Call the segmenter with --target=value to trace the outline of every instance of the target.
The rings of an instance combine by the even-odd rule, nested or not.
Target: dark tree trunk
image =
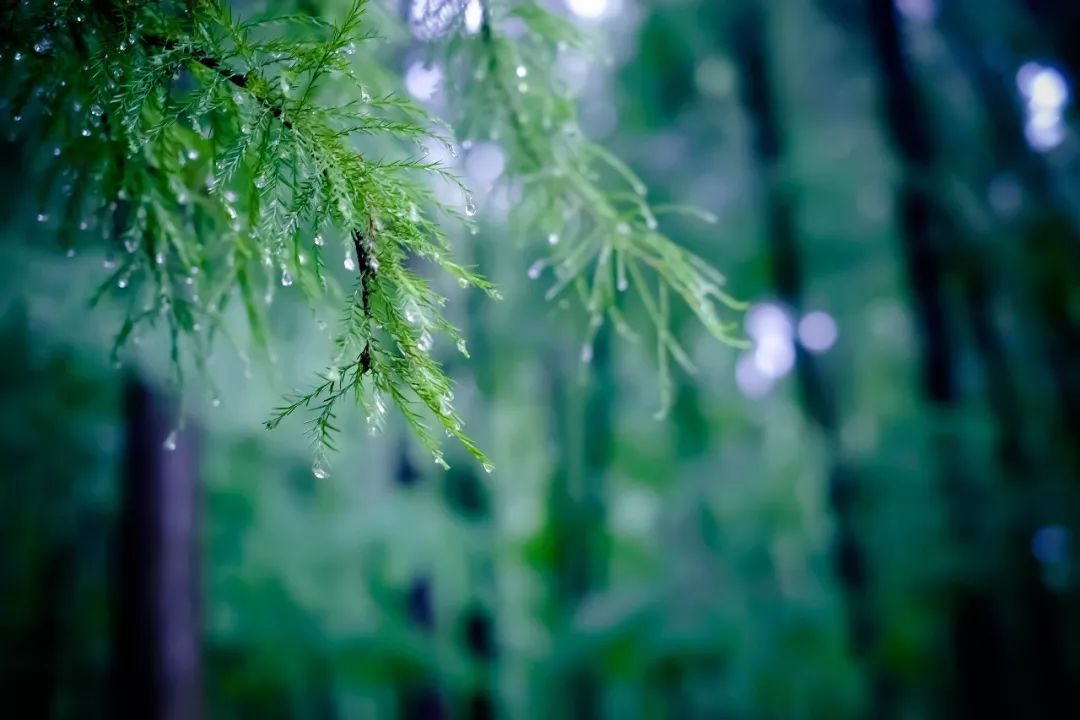
[[[770,254],[772,281],[780,300],[798,317],[803,308],[804,276],[797,234],[794,205],[790,194],[781,181],[784,150],[779,114],[776,110],[767,42],[766,17],[759,2],[744,2],[737,11],[731,26],[732,45],[739,71],[742,101],[753,128],[753,145],[756,157],[759,188],[765,200],[766,231]],[[833,383],[817,359],[796,342],[796,374],[803,405],[808,418],[820,431],[829,449],[829,497],[837,528],[834,544],[834,567],[844,591],[851,647],[856,655],[871,667],[872,700],[875,717],[887,717],[893,708],[891,684],[876,661],[878,631],[873,613],[868,563],[855,529],[858,476],[842,455]]]
[[[114,700],[117,716],[170,720],[187,720],[201,716],[199,645],[198,509],[199,505],[197,446],[193,432],[178,434],[173,452],[163,447],[163,440],[170,431],[171,416],[166,403],[145,385],[133,380],[127,390],[127,445],[120,511],[115,623]]]
[[[868,19],[873,51],[881,80],[882,110],[888,135],[903,169],[897,192],[899,235],[908,270],[908,286],[914,308],[921,350],[922,391],[933,408],[946,417],[956,409],[961,399],[954,370],[955,352],[950,329],[958,321],[946,296],[950,267],[956,248],[945,246],[942,217],[931,196],[930,181],[935,159],[928,123],[903,47],[897,11],[893,0],[869,0]],[[983,582],[959,581],[954,590],[952,619],[957,715],[964,717],[983,717],[1016,709],[1007,681],[1008,673],[1001,636],[1000,618],[993,595]],[[960,459],[959,444],[954,430],[947,428],[935,433],[939,475],[951,528],[960,548],[972,558],[977,551],[977,507],[971,507],[972,482]]]

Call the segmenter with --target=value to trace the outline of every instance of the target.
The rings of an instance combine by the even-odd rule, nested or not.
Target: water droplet
[[[371,101],[371,97],[366,87],[361,87],[361,102],[367,103]]]
[[[355,54],[357,48],[355,42],[350,42],[344,49],[345,54],[351,56]]]
[[[489,462],[484,462],[482,465],[483,470],[490,475],[494,469],[494,465]]]
[[[467,278],[462,277],[457,280],[459,285],[462,289],[469,287],[470,283]]]
[[[15,62],[21,62],[23,55],[21,52],[15,52],[13,57]]]
[[[259,189],[263,189],[267,184],[268,180],[265,176],[261,175],[256,177],[254,181],[254,186]]]
[[[313,239],[314,245],[321,247],[325,245],[325,240],[321,234],[316,234]]]
[[[518,83],[517,88],[520,93],[524,93],[528,92],[528,84],[523,81]]]
[[[92,133],[92,131],[87,127],[88,128],[83,128],[81,131],[81,135],[84,137],[90,137]]]
[[[54,157],[57,157],[61,155],[62,151],[60,147],[59,146],[55,146],[52,153]]]
[[[417,346],[420,351],[425,353],[431,350],[433,343],[433,338],[430,332],[425,328],[421,333],[417,341]]]
[[[523,65],[519,65],[516,69],[516,73],[517,77],[522,78],[526,77],[528,73],[527,68]]]
[[[80,221],[79,226],[78,226],[81,231],[86,231],[89,227],[89,222],[85,220],[81,220],[83,221]]]
[[[468,351],[466,342],[464,338],[459,338],[456,344],[456,348],[458,352],[467,358],[470,356]]]
[[[542,260],[537,260],[527,269],[527,275],[529,278],[534,280],[539,278],[543,270],[546,265],[546,261]]]
[[[648,214],[646,218],[646,226],[651,230],[656,230],[658,227],[658,221],[652,214]]]
[[[560,237],[558,233],[553,232],[548,235],[547,241],[548,240],[549,245],[554,246],[558,244],[560,240]]]
[[[329,473],[320,463],[316,462],[312,467],[312,474],[316,479],[323,480],[329,477]]]
[[[48,38],[43,38],[35,42],[33,46],[34,52],[40,55],[48,52],[52,46],[52,41]]]
[[[163,441],[162,446],[164,450],[171,452],[176,450],[177,445],[176,430],[172,430]]]
[[[475,204],[474,200],[470,193],[465,196],[465,204],[464,209],[467,216],[471,217],[475,216],[477,212],[477,208]]]
[[[21,122],[22,116],[18,114],[13,116],[13,120],[17,123]]]
[[[50,216],[46,213],[41,212],[36,215],[36,220],[39,222],[44,222],[48,221],[49,217]]]
[[[343,262],[344,268],[349,271],[356,271],[356,264],[352,256],[350,255],[346,256]]]
[[[581,362],[587,364],[591,362],[593,358],[593,347],[591,343],[587,343],[582,346],[580,356]]]
[[[166,257],[163,251],[159,251],[155,253],[155,263],[158,265],[164,265]]]
[[[129,237],[124,239],[124,245],[125,249],[129,254],[135,252],[138,248],[138,242],[133,238]]]
[[[127,276],[121,276],[117,281],[117,285],[120,289],[124,289],[129,285],[129,280]]]
[[[73,248],[69,248],[66,252],[66,257],[71,258],[75,257],[76,256],[76,252]]]
[[[216,408],[220,407],[222,403],[221,399],[218,397],[214,397],[211,401],[211,405]]]
[[[622,235],[629,235],[631,230],[630,225],[624,222],[620,222],[616,227],[617,232]]]
[[[293,278],[288,269],[282,268],[281,276],[280,281],[282,286],[287,287],[293,285]]]
[[[90,108],[91,114],[95,117],[100,117],[104,114],[104,110],[101,106],[97,104],[93,104]]]

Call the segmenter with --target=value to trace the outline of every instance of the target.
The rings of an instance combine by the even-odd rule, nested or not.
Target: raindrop
[[[262,175],[259,176],[254,179],[254,186],[258,189],[262,189],[266,186],[268,181],[266,177]]]
[[[361,87],[361,101],[366,103],[371,101],[371,97],[366,87]]]
[[[549,245],[554,246],[558,244],[560,240],[559,233],[551,232],[548,236],[547,240],[548,240]]]
[[[75,257],[76,253],[76,252],[73,248],[69,248],[66,252],[66,257],[71,258]]]
[[[40,55],[46,53],[52,48],[52,43],[50,39],[46,38],[37,41],[33,46],[34,52]]]
[[[491,474],[494,469],[494,465],[489,462],[483,462],[482,467],[486,473]]]
[[[192,148],[187,150],[187,158],[190,160],[195,160],[199,157],[199,153],[197,149]]]
[[[220,398],[218,397],[214,397],[211,401],[212,406],[216,408],[221,406],[222,402]]]
[[[88,128],[83,128],[81,131],[81,135],[84,137],[88,137],[92,134],[90,128],[86,127]]]
[[[293,285],[293,278],[289,271],[285,268],[282,268],[281,276],[280,280],[282,286],[287,287]]]
[[[325,479],[329,477],[329,473],[320,463],[316,462],[312,467],[312,473],[315,478],[321,480]]]
[[[349,56],[355,55],[356,50],[356,45],[354,42],[350,42],[344,49],[345,54]]]
[[[38,222],[46,222],[49,218],[49,214],[41,212],[37,214],[36,219]]]
[[[53,149],[53,153],[52,153],[54,157],[60,156],[62,152],[61,148],[59,146],[55,146]]]
[[[177,446],[176,430],[172,430],[165,439],[162,444],[163,449],[170,452],[175,451]]]
[[[477,212],[477,208],[475,204],[474,200],[470,193],[465,196],[465,205],[464,209],[467,216],[471,217],[475,216]]]
[[[433,343],[433,339],[431,333],[425,328],[421,333],[417,341],[417,346],[420,351],[425,353],[431,350]]]
[[[458,279],[458,283],[461,288],[465,288],[469,287],[470,283],[467,278],[462,277]]]
[[[127,275],[119,277],[117,281],[117,285],[120,289],[124,289],[128,286],[129,282]]]
[[[163,265],[165,262],[165,255],[163,251],[158,251],[155,255],[155,263],[158,265]]]
[[[519,65],[516,69],[516,74],[518,78],[522,78],[526,77],[528,73],[527,68],[523,65]]]
[[[352,256],[346,256],[343,262],[345,269],[351,271],[356,271],[356,264]]]
[[[542,260],[537,260],[527,269],[527,275],[530,279],[534,280],[539,278],[543,270],[546,265],[546,261]]]
[[[137,241],[133,238],[128,237],[124,241],[124,245],[125,249],[129,254],[134,252],[138,249],[138,245]]]
[[[325,245],[325,240],[321,234],[316,234],[313,240],[314,245],[321,247]]]
[[[587,364],[591,362],[593,358],[593,347],[591,343],[587,343],[582,346],[580,356],[581,362]]]
[[[466,357],[469,357],[469,353],[467,349],[467,345],[464,338],[459,338],[456,344],[456,348],[459,353]]]
[[[100,117],[104,114],[104,110],[101,106],[97,104],[93,104],[90,108],[91,114],[95,117]]]

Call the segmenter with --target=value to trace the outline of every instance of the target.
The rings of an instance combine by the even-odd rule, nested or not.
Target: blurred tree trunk
[[[1044,163],[1025,143],[1023,118],[1009,69],[993,66],[984,48],[985,37],[972,33],[972,19],[959,4],[941,8],[940,29],[982,101],[989,134],[992,175],[975,179],[984,188],[1002,177],[1013,177],[1027,195],[1027,207],[1020,211],[1021,223],[994,223],[988,234],[1027,235],[1024,243],[994,243],[1021,250],[1005,260],[1012,271],[1000,280],[991,275],[1003,265],[973,247],[966,255],[968,306],[976,342],[986,369],[988,398],[998,426],[998,454],[1010,488],[1021,490],[1007,526],[1009,557],[1002,583],[1002,599],[1018,617],[1012,622],[1011,653],[1022,695],[1043,712],[1069,707],[1071,717],[1080,711],[1068,685],[1078,659],[1074,658],[1071,670],[1063,642],[1069,631],[1067,602],[1047,586],[1040,564],[1031,551],[1032,536],[1047,520],[1037,501],[1069,481],[1061,472],[1077,480],[1076,433],[1080,433],[1080,394],[1074,365],[1079,350],[1075,323],[1068,318],[1071,293],[1080,283],[1077,273],[1080,237],[1066,207],[1061,207]],[[1020,396],[1021,387],[1030,395],[1038,392],[1017,378],[991,313],[998,304],[1001,285],[1012,291],[1012,304],[1025,319],[1053,379],[1060,422],[1050,424],[1055,430],[1034,442],[1028,438],[1031,429],[1048,425],[1038,403],[1025,405]],[[1044,23],[1043,32],[1051,38],[1055,30]],[[1054,513],[1070,512],[1059,506]]]
[[[115,613],[114,705],[118,716],[170,720],[187,720],[201,716],[199,651],[200,635],[199,619],[198,460],[196,440],[190,431],[177,435],[175,451],[168,451],[162,444],[171,427],[167,403],[140,381],[133,380],[127,390],[127,444],[119,523]]]
[[[731,24],[731,45],[739,71],[742,104],[751,123],[759,190],[765,202],[766,233],[770,251],[772,281],[779,298],[793,315],[795,323],[803,310],[804,281],[793,200],[783,181],[784,150],[779,115],[776,109],[768,45],[767,20],[762,3],[753,1],[740,4]],[[796,357],[795,369],[803,406],[809,419],[819,429],[828,449],[829,498],[836,523],[834,566],[844,592],[851,646],[856,656],[867,663],[871,677],[873,716],[886,718],[894,709],[892,684],[877,660],[879,634],[872,603],[868,563],[855,529],[858,476],[844,457],[840,439],[834,385],[817,358],[795,341]]]
[[[615,392],[610,353],[610,333],[603,327],[594,341],[586,386],[570,381],[565,360],[553,359],[548,362],[548,382],[553,403],[550,428],[561,456],[555,459],[549,491],[548,530],[552,536],[553,587],[551,601],[556,632],[574,633],[576,612],[590,595],[603,589],[606,581],[607,553],[605,478],[612,451],[612,417],[611,398]],[[571,716],[585,720],[601,717],[601,681],[599,673],[588,658],[572,659],[559,680],[564,684],[554,702],[557,716]]]
[[[954,368],[956,351],[952,338],[957,318],[945,294],[956,249],[947,246],[942,219],[932,196],[931,179],[935,161],[927,116],[921,104],[904,51],[897,10],[893,0],[869,0],[868,19],[873,52],[881,82],[883,120],[902,169],[897,191],[898,233],[907,264],[909,286],[921,348],[923,393],[943,421],[933,434],[938,456],[938,469],[951,529],[964,558],[978,557],[979,504],[972,505],[973,483],[961,460],[960,445],[954,420],[961,398]],[[952,617],[957,711],[961,717],[986,717],[1019,710],[1010,691],[998,611],[992,593],[983,580],[957,580],[954,588]]]

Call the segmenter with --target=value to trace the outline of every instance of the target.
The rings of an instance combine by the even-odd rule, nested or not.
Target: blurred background
[[[478,143],[451,160],[477,192],[482,230],[459,237],[459,251],[504,289],[500,304],[449,286],[451,318],[465,330],[472,360],[441,347],[469,428],[498,467],[490,477],[454,447],[442,472],[398,424],[373,439],[353,416],[328,479],[313,478],[301,419],[269,433],[260,426],[284,391],[306,382],[326,355],[327,335],[296,296],[275,299],[275,360],[264,366],[222,342],[178,395],[165,381],[167,344],[150,335],[117,364],[108,353],[122,308],[85,305],[108,259],[89,251],[66,258],[39,226],[25,147],[4,141],[0,280],[0,692],[7,717],[424,718],[793,718],[1080,717],[1080,515],[1080,164],[1074,92],[1080,73],[1080,4],[1066,0],[561,0],[549,4],[603,39],[605,63],[567,53],[559,73],[580,99],[584,130],[626,160],[648,181],[652,199],[691,202],[717,215],[718,225],[664,223],[668,233],[727,273],[732,293],[753,303],[744,319],[750,350],[718,346],[687,316],[673,317],[700,373],[677,376],[675,409],[661,422],[652,349],[600,332],[590,363],[581,363],[581,311],[546,302],[527,269],[543,252],[549,229],[516,227],[498,142]],[[397,56],[404,87],[437,112],[445,103],[439,65],[406,41]]]

